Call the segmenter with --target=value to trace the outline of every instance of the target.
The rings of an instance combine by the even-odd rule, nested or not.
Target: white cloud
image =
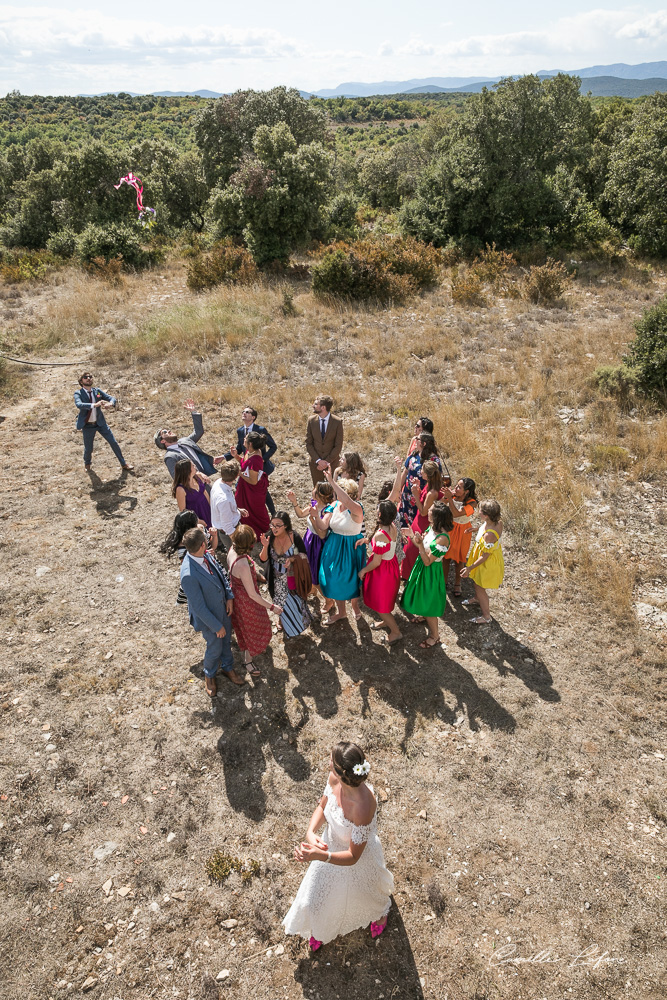
[[[595,9],[515,32],[457,37],[453,24],[437,25],[426,35],[387,37],[378,45],[377,38],[351,33],[349,40],[356,48],[340,49],[331,37],[330,48],[270,29],[190,24],[170,26],[155,20],[136,21],[129,15],[93,11],[0,5],[0,93],[16,87],[24,92],[71,93],[120,89],[142,91],[159,89],[190,90],[201,87],[224,91],[249,86],[260,88],[281,83],[317,89],[338,84],[349,78],[369,81],[455,75],[486,76],[559,68],[572,69],[596,63],[637,62],[663,57],[667,38],[667,10],[651,13],[636,7],[623,10]]]

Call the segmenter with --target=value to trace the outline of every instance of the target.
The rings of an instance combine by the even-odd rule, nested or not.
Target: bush
[[[638,380],[634,371],[625,365],[617,366],[601,366],[595,370],[593,378],[596,385],[605,395],[614,396],[623,404],[629,403],[638,387]]]
[[[76,248],[77,234],[69,228],[65,228],[52,234],[47,241],[47,249],[53,254],[65,259],[70,259],[75,256]]]
[[[597,472],[615,471],[626,470],[630,464],[630,455],[627,449],[619,446],[611,445],[595,445],[591,448],[590,455],[591,467]]]
[[[516,297],[518,293],[515,277],[517,266],[516,258],[511,253],[497,249],[494,242],[492,246],[486,245],[486,249],[478,255],[473,262],[471,269],[480,279],[482,283],[489,284],[497,294],[507,297]]]
[[[89,224],[76,239],[76,256],[82,264],[89,265],[97,258],[102,258],[106,261],[120,257],[125,267],[140,268],[147,266],[157,258],[155,252],[144,248],[138,231],[124,224],[111,223],[105,225]]]
[[[357,221],[358,204],[356,199],[348,193],[340,193],[325,207],[325,224],[328,239],[338,240],[355,238],[359,231],[359,225]]]
[[[636,336],[624,360],[626,366],[633,373],[639,392],[667,404],[667,295],[652,307],[645,310],[642,316],[635,324]]]
[[[247,248],[237,246],[229,239],[216,244],[209,253],[193,258],[188,266],[187,283],[192,290],[199,291],[225,283],[251,285],[258,280],[259,272]]]
[[[103,257],[94,258],[89,264],[85,265],[85,270],[91,275],[102,279],[113,285],[120,285],[124,283],[122,272],[123,261],[121,256],[107,260]]]
[[[522,286],[522,296],[535,304],[552,304],[556,302],[567,286],[569,279],[568,273],[564,263],[547,258],[546,264],[531,266]]]
[[[318,295],[332,294],[357,299],[370,299],[403,301],[425,288],[438,284],[441,264],[439,251],[411,237],[384,236],[380,238],[369,237],[349,243],[337,242],[321,249],[317,255],[318,259],[312,268],[313,290]]]
[[[47,274],[58,263],[52,254],[47,251],[33,250],[3,251],[0,255],[0,276],[6,283],[18,283],[43,279]]]
[[[483,294],[481,277],[474,269],[456,267],[451,268],[451,284],[450,289],[453,302],[460,305],[471,305],[482,306],[486,305],[486,300]]]

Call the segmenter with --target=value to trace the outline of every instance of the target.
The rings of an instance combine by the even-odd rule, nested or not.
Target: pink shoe
[[[386,917],[382,923],[372,922],[370,926],[371,933],[371,937],[374,938],[378,937],[385,930],[387,923],[387,919]]]
[[[323,942],[316,940],[312,935],[309,940],[309,946],[313,952],[317,951],[322,945]]]

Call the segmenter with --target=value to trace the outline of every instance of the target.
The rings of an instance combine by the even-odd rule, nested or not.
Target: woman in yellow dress
[[[496,500],[485,500],[480,504],[479,511],[483,522],[477,534],[476,539],[468,558],[466,567],[461,570],[461,578],[469,578],[473,581],[475,589],[475,597],[463,601],[463,605],[479,604],[481,615],[471,620],[476,624],[488,624],[492,620],[489,611],[489,597],[486,591],[498,589],[502,583],[504,575],[504,561],[500,539],[503,531],[500,506]]]

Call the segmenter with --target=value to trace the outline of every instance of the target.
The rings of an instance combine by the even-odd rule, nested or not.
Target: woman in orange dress
[[[442,561],[446,584],[448,582],[451,562],[455,564],[455,579],[452,593],[454,597],[461,597],[461,570],[465,566],[471,542],[471,530],[470,526],[478,504],[478,500],[475,495],[476,485],[472,479],[465,477],[458,481],[453,489],[444,488],[444,500],[448,505],[452,513],[454,524],[450,537],[450,546],[446,559]]]

